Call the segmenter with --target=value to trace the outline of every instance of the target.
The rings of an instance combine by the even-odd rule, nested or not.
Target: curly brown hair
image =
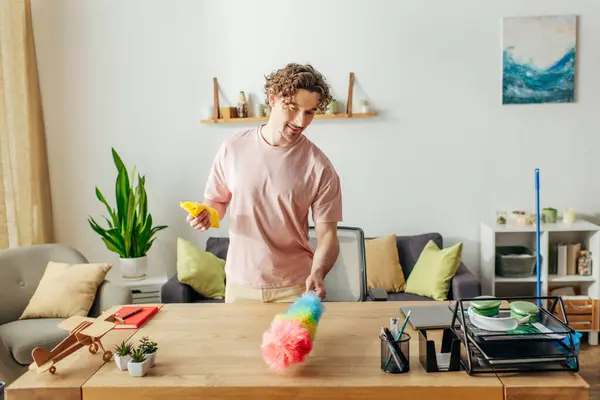
[[[276,96],[282,98],[284,105],[289,103],[298,89],[304,89],[310,92],[315,92],[320,95],[319,102],[317,107],[321,112],[325,112],[327,107],[332,99],[331,89],[327,83],[325,77],[309,64],[302,65],[295,63],[288,63],[285,67],[274,72],[266,76],[265,93],[267,97],[267,105],[270,92]]]

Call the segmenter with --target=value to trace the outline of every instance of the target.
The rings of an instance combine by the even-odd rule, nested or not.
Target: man
[[[216,156],[209,175],[203,203],[216,209],[221,220],[228,209],[230,217],[229,237],[230,241],[226,264],[226,302],[241,300],[256,300],[266,302],[293,301],[305,291],[313,290],[323,299],[327,296],[323,281],[337,259],[339,250],[336,224],[342,220],[342,197],[339,177],[329,160],[318,147],[303,135],[318,110],[325,111],[332,98],[324,77],[310,65],[290,64],[266,77],[265,92],[272,111],[266,124],[237,133],[222,144]],[[195,218],[188,216],[187,220],[193,228],[201,232],[210,228],[209,214],[204,212]],[[314,253],[308,241],[309,209],[312,213],[317,239],[317,247]]]

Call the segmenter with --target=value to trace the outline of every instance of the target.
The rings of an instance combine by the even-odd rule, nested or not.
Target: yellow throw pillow
[[[217,257],[212,253],[202,250],[192,243],[182,238],[178,238],[177,245],[177,277],[179,281],[190,286],[197,292],[208,298],[223,299],[225,295],[225,261]]]
[[[50,261],[47,265],[44,273],[34,294],[30,300],[20,319],[46,318],[68,318],[72,316],[87,316],[96,296],[98,287],[104,280],[113,265],[104,263],[89,263],[73,264]]]
[[[458,270],[461,260],[463,243],[460,242],[451,247],[440,250],[434,241],[430,240],[424,248],[407,280],[405,292],[432,298],[439,301],[447,300],[451,280]]]
[[[367,288],[383,288],[389,292],[402,292],[405,288],[405,279],[399,259],[395,233],[390,235],[373,239],[365,240]]]

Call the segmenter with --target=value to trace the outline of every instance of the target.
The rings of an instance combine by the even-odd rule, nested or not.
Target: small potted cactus
[[[146,355],[141,348],[138,347],[132,350],[131,355],[131,359],[127,364],[130,375],[134,377],[142,377],[146,375],[148,367],[148,364],[144,361],[146,361]]]
[[[151,368],[154,366],[156,358],[156,353],[158,348],[158,344],[156,342],[152,341],[146,336],[145,336],[140,339],[139,347],[147,357],[147,362]]]
[[[124,371],[128,369],[128,362],[131,360],[132,344],[126,341],[122,341],[118,346],[115,346],[114,356],[115,364],[119,370]]]

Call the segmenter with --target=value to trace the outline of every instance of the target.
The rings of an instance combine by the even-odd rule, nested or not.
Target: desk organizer
[[[460,364],[470,375],[479,373],[565,371],[577,372],[579,368],[578,349],[578,335],[567,323],[566,319],[562,320],[555,315],[556,307],[561,311],[556,314],[566,314],[561,297],[497,297],[502,303],[497,317],[504,318],[510,316],[510,302],[525,301],[536,304],[539,299],[541,304],[551,304],[548,308],[540,307],[534,323],[522,323],[515,329],[507,331],[494,331],[478,328],[470,320],[468,312],[469,302],[482,299],[460,299],[450,307],[453,311],[451,329],[461,343],[461,350]]]
[[[419,360],[423,368],[428,372],[442,372],[457,371],[461,370],[460,355],[460,340],[451,329],[447,328],[443,330],[441,348],[441,352],[437,354],[434,340],[427,339],[427,330],[423,329],[418,329],[419,343]],[[441,367],[438,363],[438,357],[445,360],[448,359],[448,368]]]

